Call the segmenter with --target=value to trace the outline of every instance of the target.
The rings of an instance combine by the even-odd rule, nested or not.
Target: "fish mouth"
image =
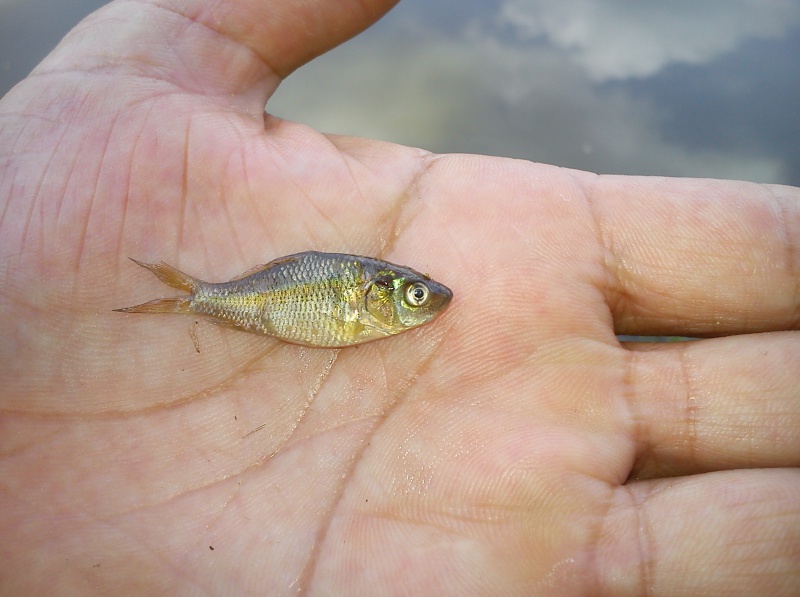
[[[435,310],[444,310],[453,298],[453,292],[447,287],[437,282],[431,281],[427,282],[431,295],[431,303],[430,307]]]

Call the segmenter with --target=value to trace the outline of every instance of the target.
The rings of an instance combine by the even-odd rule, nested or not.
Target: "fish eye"
[[[421,282],[417,282],[410,284],[406,287],[404,295],[407,303],[412,306],[417,307],[423,306],[429,299],[430,292],[427,286]]]

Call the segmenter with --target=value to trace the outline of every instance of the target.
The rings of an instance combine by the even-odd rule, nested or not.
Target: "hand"
[[[393,144],[324,135],[262,113],[265,102],[289,72],[367,26],[392,6],[388,0],[295,3],[287,1],[113,3],[83,22],[0,106],[0,526],[0,586],[2,594],[120,594],[523,595],[791,595],[800,592],[800,349],[799,345],[800,189],[734,182],[605,177],[520,161],[473,156],[439,156]],[[122,315],[111,310],[163,295],[163,285],[126,259],[165,260],[193,275],[219,282],[278,256],[312,248],[372,255],[427,271],[456,292],[450,310],[430,326],[358,348],[315,351],[181,317]],[[719,336],[689,343],[620,345],[614,333]]]

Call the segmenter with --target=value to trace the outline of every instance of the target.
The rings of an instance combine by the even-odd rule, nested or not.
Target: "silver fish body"
[[[343,347],[370,341],[399,333],[428,323],[448,306],[453,293],[445,286],[410,268],[364,256],[310,251],[277,259],[225,283],[211,283],[193,278],[162,262],[157,264],[136,263],[152,271],[166,284],[190,292],[190,297],[157,300],[118,311],[141,313],[186,313],[204,316],[240,329],[269,335],[289,342],[315,347]]]

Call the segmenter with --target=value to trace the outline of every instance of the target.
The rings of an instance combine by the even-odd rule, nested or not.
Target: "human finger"
[[[761,185],[730,181],[625,177],[599,177],[587,191],[605,254],[604,266],[608,279],[606,298],[612,313],[617,334],[655,335],[709,335],[793,329],[800,327],[800,189],[774,185]]]
[[[621,486],[616,490],[593,545],[596,585],[595,595],[621,597],[646,594],[655,597],[670,597],[704,595],[749,596],[753,595],[794,596],[800,592],[800,500],[800,471],[788,469],[773,470],[728,471],[677,479],[647,481]]]
[[[113,2],[92,14],[70,32],[61,43],[35,70],[36,74],[82,72],[106,73],[112,70],[125,71],[132,75],[145,92],[156,82],[164,81],[175,84],[182,89],[220,96],[242,95],[255,90],[252,99],[261,104],[283,78],[303,64],[352,37],[376,21],[399,0],[343,0],[335,2],[316,0],[309,2],[242,0],[222,1],[186,0],[178,2],[167,0],[152,0],[148,2]]]
[[[637,458],[631,474],[634,479],[694,474],[721,469],[800,466],[800,338],[794,331],[763,334],[711,339],[693,342],[646,345],[631,352],[631,411],[629,420],[637,446]]]

